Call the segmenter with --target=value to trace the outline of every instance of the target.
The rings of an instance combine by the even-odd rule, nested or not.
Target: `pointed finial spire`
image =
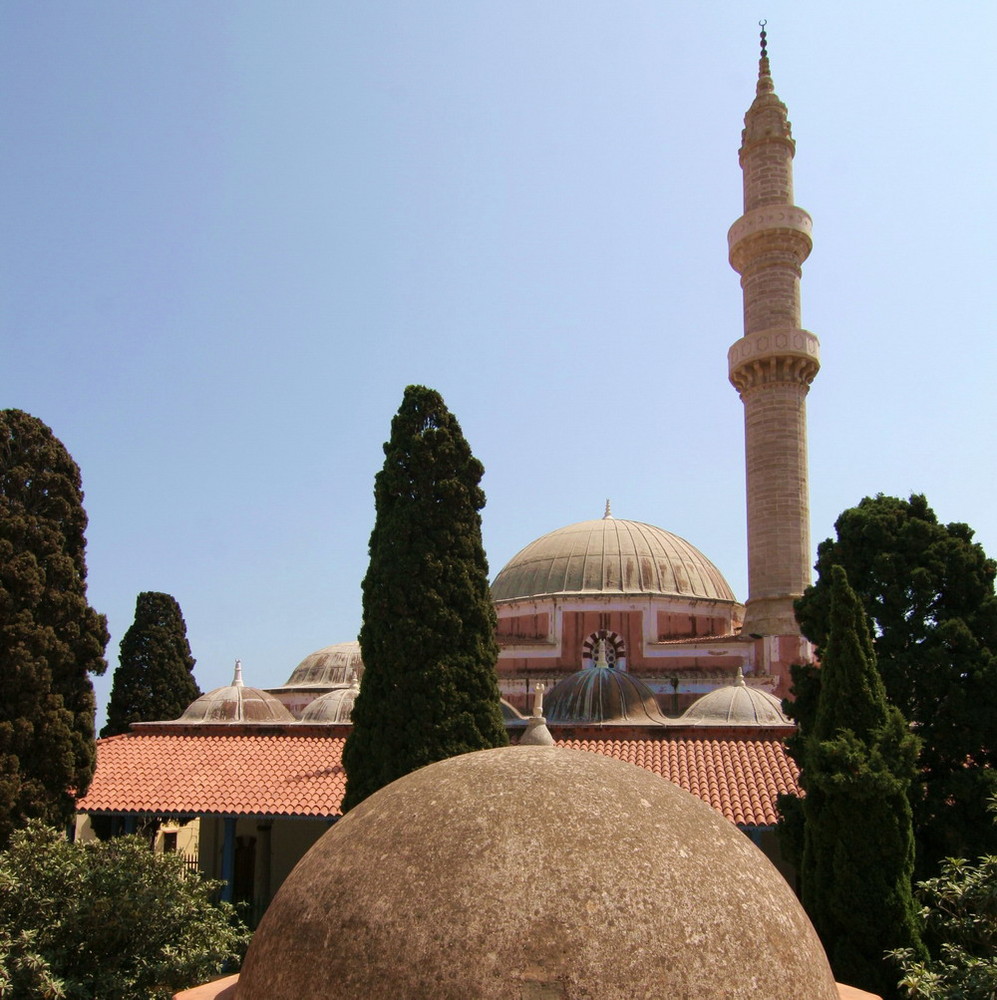
[[[602,519],[612,519],[613,516],[611,512],[611,503],[609,498],[606,498],[605,511]]]
[[[232,686],[237,687],[243,687],[242,666],[241,660],[237,659],[235,662],[235,668]]]
[[[774,91],[774,85],[771,78],[767,47],[767,33],[765,29],[768,20],[763,19],[758,22],[761,29],[760,34],[760,44],[759,77],[756,90],[758,95]]]
[[[741,687],[746,687],[746,683],[744,677],[742,668],[740,664],[738,664],[736,676],[734,682],[734,686]]]

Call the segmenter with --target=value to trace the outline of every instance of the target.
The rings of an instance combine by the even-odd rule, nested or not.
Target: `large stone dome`
[[[790,888],[748,838],[693,796],[639,767],[582,751],[533,746],[481,751],[432,764],[387,786],[349,812],[308,853],[284,884],[257,929],[240,975],[237,1000],[316,1000],[333,995],[342,1000],[547,1000],[623,1000],[684,997],[711,1000],[837,1000],[837,991],[820,943]]]
[[[557,595],[638,594],[688,597],[736,603],[734,594],[718,568],[702,553],[683,538],[650,524],[608,517],[578,522],[546,534],[525,547],[499,572],[491,587],[492,597],[497,602]]]

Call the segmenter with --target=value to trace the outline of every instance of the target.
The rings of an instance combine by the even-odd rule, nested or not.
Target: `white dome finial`
[[[608,655],[607,647],[609,642],[604,638],[599,638],[596,644],[596,660],[595,667],[609,668]]]
[[[237,659],[235,662],[235,668],[232,686],[237,687],[242,687],[244,686],[242,674],[242,665],[241,660]]]
[[[534,687],[533,696],[532,718],[543,718],[543,695],[546,689],[546,685],[542,682],[538,682]]]

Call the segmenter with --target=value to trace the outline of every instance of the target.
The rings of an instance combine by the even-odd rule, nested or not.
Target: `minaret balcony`
[[[812,382],[820,367],[820,344],[815,334],[803,329],[776,328],[754,332],[736,341],[728,350],[729,379],[739,393],[760,384],[788,381],[808,385]]]
[[[797,264],[801,264],[808,257],[812,247],[812,221],[807,211],[791,205],[764,206],[746,213],[731,226],[728,235],[729,257],[731,265],[738,273],[742,273],[752,260],[774,249],[792,252]]]

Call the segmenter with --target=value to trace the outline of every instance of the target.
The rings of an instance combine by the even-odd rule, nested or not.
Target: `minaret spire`
[[[765,22],[761,21],[759,72],[755,98],[746,114],[739,157],[743,175],[744,213],[728,233],[730,264],[741,275],[745,335],[728,350],[729,377],[744,403],[747,504],[749,590],[743,633],[758,635],[799,635],[792,604],[810,581],[809,497],[805,399],[819,366],[819,341],[800,325],[800,270],[812,247],[810,215],[793,204],[792,160],[796,151],[786,108],[775,93],[770,69]]]

